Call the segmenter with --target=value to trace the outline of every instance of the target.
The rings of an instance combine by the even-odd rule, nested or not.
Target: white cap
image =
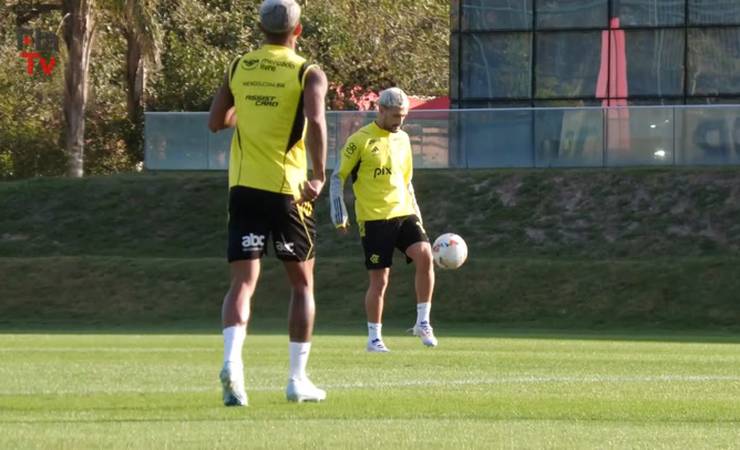
[[[379,96],[379,100],[378,101],[379,105],[386,107],[390,107],[409,108],[409,100],[406,94],[400,89],[396,87],[392,87],[382,91]]]
[[[261,5],[260,10],[260,23],[266,32],[278,34],[288,32],[293,30],[299,22],[301,11],[300,7],[295,0],[264,0]]]

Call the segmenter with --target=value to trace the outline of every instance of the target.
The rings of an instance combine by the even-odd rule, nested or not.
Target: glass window
[[[602,32],[585,31],[587,32],[545,32],[537,34],[536,43],[536,98],[541,99],[553,98],[596,97],[596,86],[601,66],[602,40]]]
[[[606,28],[608,23],[608,0],[536,0],[536,20],[538,29],[583,28],[597,28],[601,27]]]
[[[674,109],[661,107],[633,107],[629,108],[616,108],[605,110],[605,121],[607,125],[607,165],[611,167],[642,165],[672,165],[674,161]]]
[[[459,97],[459,78],[460,74],[459,57],[460,34],[454,32],[450,37],[450,96],[452,100],[457,100]],[[462,70],[465,71],[464,67]]]
[[[721,105],[725,104],[730,105],[736,105],[740,104],[740,96],[736,96],[734,97],[730,96],[728,97],[689,97],[686,102],[687,104],[698,105]]]
[[[689,14],[689,24],[740,24],[740,2],[737,0],[688,0]]]
[[[684,63],[684,31],[680,29],[664,29],[666,30],[625,31],[627,86],[628,95],[647,96],[683,95]],[[616,46],[611,52],[619,52],[620,48]],[[622,58],[616,53],[617,61]],[[621,74],[617,71],[617,77]]]
[[[459,112],[460,128],[460,144],[464,151],[465,166],[469,168],[494,167],[533,167],[532,142],[532,110],[500,110]]]
[[[603,110],[599,108],[577,109],[544,109],[535,111],[535,133],[536,167],[603,167],[604,147],[604,125]]]
[[[690,29],[688,35],[688,95],[715,96],[729,94],[740,94],[740,27],[734,28],[704,29]]]
[[[619,18],[621,27],[638,26],[660,26],[683,25],[685,22],[685,0],[613,0],[612,5],[612,17]]]
[[[690,106],[676,110],[676,148],[680,156],[679,161],[684,164],[740,164],[740,107],[736,106]]]
[[[684,101],[683,96],[673,98],[648,98],[630,99],[627,101],[627,105],[632,106],[660,105],[683,105]]]
[[[463,101],[461,107],[465,109],[481,109],[504,108],[527,108],[531,107],[531,100],[521,100],[517,101],[507,100],[490,101],[482,100],[474,100],[472,101]]]
[[[463,68],[461,94],[462,98],[531,98],[531,33],[495,33],[497,34],[467,35],[463,36],[462,62]]]
[[[578,99],[574,100],[538,100],[534,102],[534,107],[551,108],[572,108],[583,107],[602,106],[602,100],[598,99]]]
[[[202,133],[204,116],[199,114],[159,114],[146,114],[145,139],[146,144],[145,152],[146,168],[152,170],[200,170],[208,167],[208,133]]]
[[[530,30],[532,27],[532,0],[463,0],[463,9],[462,13],[463,17],[462,26],[463,30]]]

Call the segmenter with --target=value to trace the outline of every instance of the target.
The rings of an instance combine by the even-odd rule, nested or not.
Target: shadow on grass
[[[607,325],[588,327],[568,325],[555,326],[547,324],[454,323],[436,322],[435,326],[436,334],[441,337],[485,338],[502,339],[548,339],[597,340],[704,343],[740,343],[740,326],[707,329],[658,325],[634,326]],[[189,322],[183,322],[123,324],[99,323],[0,323],[0,334],[31,334],[130,335],[220,335],[221,323]],[[359,322],[355,324],[317,324],[314,334],[318,336],[365,335],[365,324]],[[287,335],[287,321],[269,319],[250,324],[249,335]],[[390,321],[384,323],[384,334],[391,336],[406,335],[411,323]]]

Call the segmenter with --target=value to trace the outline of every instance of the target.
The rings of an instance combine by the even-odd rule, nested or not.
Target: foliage
[[[449,39],[449,3],[436,0],[369,0],[365,2],[349,1],[311,0],[305,10],[304,17],[305,37],[300,43],[300,50],[321,64],[335,88],[330,93],[330,100],[337,96],[351,98],[355,87],[360,86],[369,91],[377,91],[392,86],[399,86],[411,94],[424,95],[445,95],[448,87],[449,63],[448,59]],[[352,108],[352,104],[344,103],[344,108]]]
[[[259,0],[150,0],[135,3],[139,10],[128,11],[124,0],[99,0],[98,21],[90,67],[90,88],[86,119],[85,170],[89,175],[133,171],[143,159],[143,129],[140,116],[134,120],[127,109],[126,32],[133,30],[144,47],[142,56],[153,62],[145,89],[145,109],[158,111],[207,110],[231,59],[257,47],[262,39],[257,24]],[[441,95],[447,92],[449,35],[448,24],[449,4],[443,0],[343,0],[302,0],[304,33],[299,42],[298,52],[322,66],[332,84],[328,105],[332,108],[357,108],[351,97],[397,84],[411,94]],[[0,179],[65,174],[66,157],[63,151],[63,55],[59,55],[57,68],[50,78],[42,74],[31,77],[24,72],[25,62],[17,54],[14,17],[3,2],[0,6],[0,55],[6,63],[0,70]],[[58,12],[47,12],[26,25],[57,33],[61,17]]]
[[[27,177],[37,175],[59,175],[65,173],[66,159],[60,144],[61,138],[57,130],[61,129],[62,116],[61,112],[62,84],[61,72],[58,68],[48,76],[37,70],[33,76],[26,73],[26,60],[20,57],[16,42],[15,26],[10,15],[4,15],[0,10],[0,58],[7,64],[0,65],[0,110],[0,179]],[[38,20],[33,25],[46,28],[46,24]]]
[[[254,20],[257,14],[255,2],[201,1],[164,2],[163,9],[172,8],[172,3],[178,3],[171,11],[162,11],[165,33],[161,69],[154,75],[155,79],[152,84],[150,109],[163,111],[178,110],[205,110],[209,108],[212,96],[222,81],[227,67],[233,58],[257,46],[259,41]]]

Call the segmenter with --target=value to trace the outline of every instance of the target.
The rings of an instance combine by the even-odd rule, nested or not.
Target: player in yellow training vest
[[[224,343],[224,364],[220,374],[224,405],[244,407],[247,403],[243,372],[242,349],[250,314],[251,298],[259,278],[260,259],[267,251],[267,240],[271,239],[275,253],[284,264],[292,290],[289,312],[289,337],[290,371],[285,396],[291,401],[322,401],[327,395],[307,378],[306,372],[314,321],[313,275],[316,235],[312,206],[324,186],[327,138],[324,106],[327,84],[326,76],[317,66],[309,64],[293,50],[302,31],[299,5],[293,0],[264,0],[260,8],[260,27],[266,38],[263,46],[232,61],[211,106],[208,127],[214,132],[230,127],[235,127],[230,153],[229,178],[228,260],[231,267],[231,286],[224,299],[222,311]],[[313,178],[307,179],[306,147],[312,160]]]
[[[340,154],[337,166],[331,178],[331,214],[334,225],[343,233],[348,232],[348,216],[343,197],[343,190],[346,179],[352,177],[357,221],[365,255],[365,263],[369,273],[369,286],[365,299],[369,335],[366,349],[370,352],[389,352],[381,333],[384,299],[395,247],[405,254],[408,262],[414,261],[416,267],[415,282],[417,301],[417,322],[411,330],[426,346],[434,347],[438,344],[430,323],[430,312],[434,281],[431,247],[422,223],[412,184],[412,152],[408,135],[400,129],[408,113],[409,100],[401,89],[391,88],[380,93],[377,119],[350,136]]]

